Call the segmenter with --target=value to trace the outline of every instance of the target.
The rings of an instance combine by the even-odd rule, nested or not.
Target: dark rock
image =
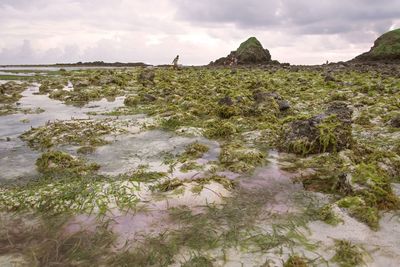
[[[391,126],[396,128],[400,128],[400,115],[398,115],[396,116],[390,120],[390,124]]]
[[[333,74],[328,73],[326,75],[325,73],[324,80],[326,82],[330,82],[330,81],[334,82],[337,80],[331,75]]]
[[[138,82],[142,84],[143,86],[154,85],[155,74],[154,70],[150,68],[147,68],[145,69],[139,73],[138,78]]]
[[[232,99],[228,96],[224,96],[226,97],[220,99],[218,102],[219,105],[223,105],[232,106],[234,103]]]
[[[337,182],[335,188],[337,191],[345,195],[348,195],[353,193],[353,188],[351,184],[349,179],[349,175],[346,173],[341,173],[336,177],[338,177]]]
[[[155,96],[148,94],[144,94],[142,98],[144,100],[142,101],[149,102],[154,102],[157,98]]]
[[[351,123],[352,121],[352,117],[353,111],[349,108],[345,102],[341,101],[334,101],[330,103],[325,113],[327,116],[335,114],[341,122],[346,123]]]
[[[280,111],[284,111],[290,109],[290,107],[291,107],[289,102],[285,100],[277,100],[277,105],[278,103],[279,109]]]
[[[260,91],[256,92],[253,95],[254,102],[255,100],[258,104],[259,103],[266,101],[267,97],[267,94],[263,92],[258,92]]]

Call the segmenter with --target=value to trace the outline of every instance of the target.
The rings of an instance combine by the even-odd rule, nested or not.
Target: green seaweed
[[[335,226],[344,221],[332,210],[332,206],[330,205],[324,205],[326,206],[322,207],[319,213],[319,216],[320,220],[321,220],[328,224]]]
[[[337,263],[342,267],[364,266],[365,264],[364,258],[365,252],[360,248],[349,241],[343,240],[335,240],[335,246],[336,252],[332,260]]]
[[[307,262],[309,261],[303,257],[301,257],[297,255],[290,255],[290,257],[284,262],[283,267],[305,267],[309,266]]]
[[[68,154],[60,151],[50,151],[44,153],[38,158],[36,162],[37,170],[41,173],[48,175],[52,175],[70,173],[81,174],[85,174],[94,172],[100,168],[100,166],[94,163],[86,164],[83,160],[75,158]]]

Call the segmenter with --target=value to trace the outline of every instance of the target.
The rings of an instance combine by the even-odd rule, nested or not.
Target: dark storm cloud
[[[398,19],[400,16],[400,1],[381,0],[383,1],[363,0],[340,1],[334,0],[311,0],[307,1],[289,0],[274,1],[244,0],[205,0],[201,1],[183,0],[174,1],[177,11],[177,18],[189,21],[193,23],[203,23],[207,24],[214,23],[231,23],[243,28],[263,28],[267,29],[276,28],[302,34],[327,34],[344,33],[359,29],[363,30],[367,27],[376,31],[386,28],[385,30],[391,26],[391,19]],[[380,25],[384,23],[385,27],[378,27],[375,25]]]

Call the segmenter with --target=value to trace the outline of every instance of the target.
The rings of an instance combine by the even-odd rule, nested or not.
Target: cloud
[[[400,27],[400,1],[381,1],[363,0],[341,1],[327,0],[206,0],[199,1],[185,0],[57,0],[0,0],[0,64],[72,62],[93,60],[114,61],[140,61],[156,64],[168,63],[179,53],[184,64],[205,64],[236,49],[240,43],[250,36],[256,36],[271,53],[273,58],[283,62],[307,64],[321,63],[327,60],[347,60],[368,49],[379,35],[393,27]]]
[[[230,23],[242,28],[250,28],[275,29],[304,34],[328,34],[343,33],[360,29],[364,29],[363,23],[374,24],[379,24],[383,21],[389,21],[400,17],[400,1],[382,0],[384,1],[362,0],[343,1],[323,0],[309,0],[305,1],[291,0],[267,0],[263,1],[257,0],[204,0],[195,2],[190,0],[176,0],[175,3],[177,10],[176,14],[177,18],[195,24],[213,24]],[[390,23],[385,26],[391,27]]]

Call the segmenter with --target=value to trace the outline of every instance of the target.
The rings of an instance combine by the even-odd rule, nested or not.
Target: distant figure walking
[[[179,55],[177,55],[174,59],[172,63],[173,65],[173,69],[178,69],[178,65]]]

